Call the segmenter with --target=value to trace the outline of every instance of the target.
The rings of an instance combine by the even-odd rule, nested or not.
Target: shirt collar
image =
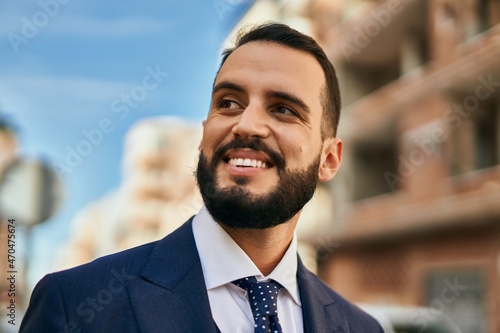
[[[301,306],[296,276],[297,272],[297,245],[296,234],[294,234],[292,241],[282,259],[269,276],[264,277],[260,271],[247,255],[234,241],[218,223],[216,223],[204,205],[195,217],[192,224],[194,237],[200,258],[207,290],[213,289],[232,282],[232,281],[249,276],[256,276],[257,280],[273,279],[282,285],[289,293],[297,304]]]

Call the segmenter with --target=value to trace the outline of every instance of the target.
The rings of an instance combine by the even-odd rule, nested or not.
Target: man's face
[[[326,147],[321,135],[321,121],[322,117],[321,94],[325,86],[325,78],[321,67],[314,57],[304,52],[271,43],[251,42],[236,49],[228,58],[220,70],[215,81],[209,115],[204,125],[203,137],[200,146],[200,160],[197,173],[198,182],[206,205],[216,220],[229,226],[266,228],[291,220],[312,196],[318,180],[327,180],[332,177],[324,173],[321,166],[332,161],[331,150]]]

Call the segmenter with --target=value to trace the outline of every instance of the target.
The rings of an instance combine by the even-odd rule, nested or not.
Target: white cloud
[[[69,77],[70,78],[58,77],[30,76],[0,77],[0,101],[5,111],[17,113],[19,112],[27,114],[34,113],[53,114],[83,112],[90,114],[99,112],[108,107],[115,98],[119,97],[121,93],[126,92],[130,90],[131,85],[124,82],[95,80],[93,79]]]
[[[11,32],[17,34],[21,34],[22,28],[26,25],[25,20],[27,19],[30,23],[34,23],[34,15],[40,13],[48,19],[42,26],[35,25],[38,29],[53,33],[60,34],[79,36],[112,37],[123,37],[153,33],[165,32],[171,26],[167,21],[144,17],[116,17],[102,18],[82,16],[69,13],[62,4],[52,15],[47,15],[43,8],[35,2],[26,4],[20,5],[15,2],[8,1],[6,2],[0,2],[0,34],[5,35]]]
[[[155,33],[159,33],[168,30],[169,26],[168,22],[149,18],[133,17],[115,19],[117,18],[104,19],[72,16],[65,16],[51,24],[47,26],[47,31],[63,34],[79,36],[108,37],[127,37]]]

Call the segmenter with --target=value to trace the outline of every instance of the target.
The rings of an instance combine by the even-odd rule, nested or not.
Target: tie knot
[[[277,315],[277,300],[280,288],[282,287],[279,283],[273,280],[265,281],[257,281],[255,277],[249,277],[233,281],[232,283],[247,291],[248,300],[255,318]]]

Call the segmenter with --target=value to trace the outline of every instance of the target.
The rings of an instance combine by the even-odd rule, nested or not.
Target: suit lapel
[[[141,278],[131,281],[128,287],[132,304],[140,332],[215,332],[216,328],[212,317],[202,270],[192,231],[192,218],[176,231],[156,243],[141,274]]]
[[[298,261],[298,270],[297,275],[302,307],[304,326],[304,333],[321,333],[332,332],[334,327],[332,321],[330,309],[335,306],[336,300],[331,297],[326,292],[322,292],[324,289],[320,280],[314,275],[306,269],[299,258]]]

